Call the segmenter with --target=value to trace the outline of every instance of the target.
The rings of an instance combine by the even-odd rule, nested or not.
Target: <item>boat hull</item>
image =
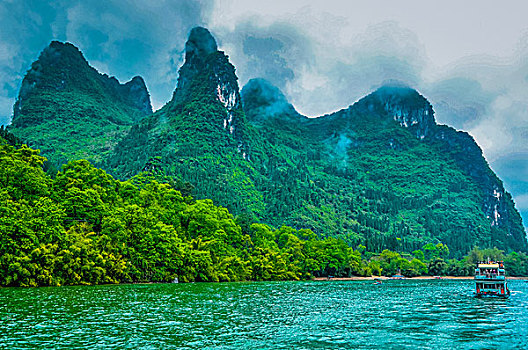
[[[489,294],[475,293],[475,297],[480,298],[498,298],[505,299],[509,298],[511,294],[503,294],[505,295],[499,294]]]

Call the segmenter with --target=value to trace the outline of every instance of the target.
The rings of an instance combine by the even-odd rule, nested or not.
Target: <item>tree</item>
[[[428,269],[430,274],[433,275],[445,275],[447,271],[447,265],[445,261],[441,258],[438,257],[429,262]]]

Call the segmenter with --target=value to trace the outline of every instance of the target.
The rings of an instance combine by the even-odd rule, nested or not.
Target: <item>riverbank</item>
[[[323,277],[317,277],[312,280],[319,281],[360,281],[367,280],[365,281],[372,280],[390,280],[390,277],[382,276],[372,276],[366,277],[355,276],[351,277],[335,277],[331,278]],[[436,279],[459,280],[465,280],[474,279],[474,276],[441,276],[440,278],[435,276],[419,276],[415,277],[404,278],[404,279],[413,280],[432,280]],[[528,280],[528,276],[524,276],[522,277],[507,277],[507,280]]]

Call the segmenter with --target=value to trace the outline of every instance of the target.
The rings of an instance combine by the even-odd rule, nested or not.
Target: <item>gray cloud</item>
[[[467,129],[479,122],[479,118],[488,111],[491,102],[494,96],[493,92],[485,91],[480,83],[476,80],[456,76],[434,82],[424,89],[435,108],[437,121],[454,127],[458,129]]]
[[[300,75],[305,70],[314,65],[314,53],[311,40],[307,37],[297,28],[287,23],[278,21],[264,27],[256,25],[260,20],[254,18],[250,18],[236,25],[234,29],[219,27],[214,31],[219,39],[220,48],[226,51],[237,70],[237,74],[243,86],[250,78],[263,77],[284,91],[290,83],[296,79],[296,74]]]
[[[487,57],[470,57],[455,63],[443,73],[444,79],[427,84],[424,89],[436,108],[438,120],[469,131],[475,138],[484,151],[491,164],[509,154],[515,154],[528,151],[528,102],[526,98],[528,94],[528,82],[525,78],[528,74],[528,51],[518,49],[512,57],[501,58]]]
[[[284,48],[286,44],[282,41],[271,37],[263,38],[252,36],[247,36],[243,43],[243,51],[248,58],[248,64],[256,64],[260,69],[262,73],[261,76],[275,77],[275,85],[285,87],[286,83],[294,78],[294,72],[288,65],[287,60],[280,54],[285,51]]]

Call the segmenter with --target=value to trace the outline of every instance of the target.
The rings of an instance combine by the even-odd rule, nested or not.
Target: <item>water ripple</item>
[[[408,349],[528,349],[528,283],[521,281],[510,281],[510,287],[517,292],[507,301],[471,298],[472,282],[441,280],[428,281],[406,280],[402,281],[388,281],[381,286],[374,286],[369,282],[283,282],[204,284],[162,284],[22,289],[6,288],[0,289],[0,348],[15,349],[39,348],[70,349],[244,349],[345,349],[350,348],[373,349],[383,348]]]

